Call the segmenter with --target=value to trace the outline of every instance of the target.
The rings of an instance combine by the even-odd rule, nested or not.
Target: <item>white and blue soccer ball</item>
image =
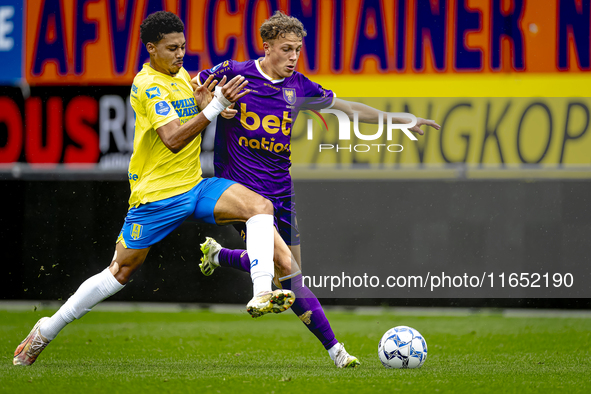
[[[389,330],[384,334],[379,343],[378,350],[379,358],[384,367],[401,369],[410,368],[418,368],[422,366],[426,359],[427,355],[427,345],[425,340],[421,334],[416,330],[407,326],[398,326]]]

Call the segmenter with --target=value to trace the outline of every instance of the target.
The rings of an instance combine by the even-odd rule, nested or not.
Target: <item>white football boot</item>
[[[341,342],[334,346],[338,346],[334,360],[335,366],[338,368],[355,368],[361,364],[359,360],[355,357],[351,355],[346,351],[344,346]]]
[[[268,313],[280,313],[285,311],[291,307],[296,299],[295,294],[290,290],[282,289],[278,289],[274,291],[261,293],[253,297],[247,305],[247,311],[254,319]]]
[[[39,328],[43,322],[50,318],[48,317],[44,317],[39,320],[28,335],[20,344],[15,351],[13,360],[13,364],[27,366],[34,363],[39,355],[50,342],[51,341],[40,335]]]
[[[209,276],[213,274],[214,270],[221,266],[213,260],[213,256],[221,250],[222,246],[214,239],[210,237],[206,237],[206,241],[200,245],[203,256],[199,265],[201,271],[205,276]]]

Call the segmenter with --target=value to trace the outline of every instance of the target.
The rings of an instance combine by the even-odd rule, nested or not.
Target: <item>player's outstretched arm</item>
[[[156,131],[167,148],[174,153],[178,153],[204,130],[210,122],[222,112],[227,107],[249,93],[245,88],[248,83],[243,76],[238,75],[226,84],[226,76],[217,85],[212,83],[209,78],[203,86],[206,86],[205,90],[214,89],[213,97],[202,111],[182,126],[178,118],[158,128]]]
[[[348,101],[340,99],[336,99],[332,108],[339,110],[347,114],[352,121],[355,113],[358,113],[358,119],[360,122],[374,124],[379,122],[380,117],[382,117],[385,123],[384,112],[378,110],[365,104]],[[408,130],[424,136],[424,132],[420,127],[424,125],[432,127],[439,131],[440,125],[434,121],[417,117],[417,124]],[[392,122],[402,124],[411,122],[411,119],[405,118],[393,118]]]

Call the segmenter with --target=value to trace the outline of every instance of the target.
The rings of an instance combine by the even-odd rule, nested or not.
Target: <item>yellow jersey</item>
[[[133,151],[130,161],[128,174],[131,190],[129,202],[130,208],[150,202],[162,200],[189,191],[203,178],[199,159],[201,139],[200,135],[175,155],[165,146],[155,130],[178,118],[182,125],[198,114],[199,110],[195,102],[188,72],[182,67],[175,77],[158,72],[146,62],[140,72],[135,76],[131,90],[131,104],[136,115]]]

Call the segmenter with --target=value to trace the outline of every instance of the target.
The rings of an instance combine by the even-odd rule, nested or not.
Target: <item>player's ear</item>
[[[264,41],[263,43],[263,47],[265,54],[265,55],[269,55],[270,54],[270,50],[271,46],[268,42]]]
[[[156,48],[154,44],[152,42],[148,42],[146,45],[146,50],[147,48],[148,53],[152,55],[153,54],[156,52]]]

